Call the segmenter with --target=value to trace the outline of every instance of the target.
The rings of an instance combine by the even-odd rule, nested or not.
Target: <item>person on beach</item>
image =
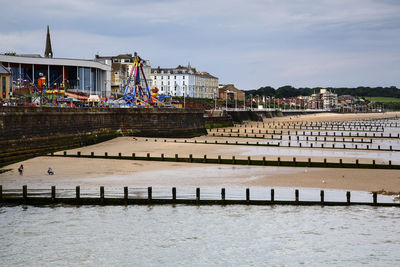
[[[54,175],[54,174],[53,170],[49,167],[48,171],[47,171],[49,175]]]
[[[23,174],[23,166],[22,163],[18,169],[19,174],[22,176]]]

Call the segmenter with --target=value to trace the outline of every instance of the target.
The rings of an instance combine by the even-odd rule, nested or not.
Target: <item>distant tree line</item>
[[[400,98],[400,89],[394,86],[389,87],[365,87],[349,88],[343,87],[339,88],[325,87],[330,91],[339,95],[350,95],[360,97],[393,97]],[[314,93],[318,93],[322,87],[310,88],[297,88],[287,85],[288,86],[283,86],[276,89],[272,87],[268,86],[257,89],[245,91],[246,96],[252,95],[267,96],[273,96],[279,98],[284,98],[300,96],[308,96]]]

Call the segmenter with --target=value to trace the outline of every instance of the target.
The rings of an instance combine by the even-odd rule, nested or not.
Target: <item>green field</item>
[[[370,101],[385,103],[390,103],[388,102],[396,103],[400,103],[400,98],[388,97],[366,97],[364,98]]]

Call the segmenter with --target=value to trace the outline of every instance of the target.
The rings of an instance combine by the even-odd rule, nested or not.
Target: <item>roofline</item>
[[[47,65],[56,65],[73,66],[88,67],[101,69],[107,71],[111,71],[111,61],[109,65],[98,61],[92,60],[82,59],[60,58],[48,58],[40,57],[18,56],[0,54],[0,62],[4,62],[24,64]]]

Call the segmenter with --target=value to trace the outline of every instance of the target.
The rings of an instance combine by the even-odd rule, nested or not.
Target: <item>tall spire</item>
[[[53,54],[51,44],[50,34],[49,27],[47,24],[47,29],[46,46],[44,56],[47,58],[53,58]]]

